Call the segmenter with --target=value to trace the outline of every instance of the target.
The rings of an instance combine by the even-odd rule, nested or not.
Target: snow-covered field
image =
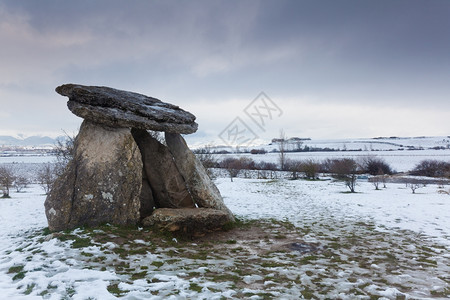
[[[281,220],[285,218],[299,226],[306,222],[311,223],[319,216],[342,223],[349,219],[376,224],[378,229],[383,228],[395,228],[405,230],[410,230],[434,239],[437,242],[450,247],[450,195],[437,193],[441,189],[434,185],[430,185],[417,189],[416,194],[412,194],[411,189],[404,184],[398,184],[388,183],[386,189],[375,190],[373,184],[366,182],[359,182],[356,188],[357,193],[346,193],[348,190],[342,182],[328,180],[322,181],[289,180],[283,179],[275,181],[255,180],[235,178],[232,184],[228,178],[219,178],[218,186],[231,210],[239,215],[249,218],[273,218]],[[450,190],[450,186],[446,186],[446,191]]]
[[[32,164],[30,163],[36,164],[40,163],[39,164],[52,162],[56,160],[55,156],[46,155],[36,156],[29,155],[26,155],[22,156],[1,156],[0,159],[0,164],[4,163],[7,164],[18,164],[25,163]]]
[[[202,250],[201,245],[194,242],[180,247],[175,242],[162,248],[142,239],[130,240],[122,250],[115,241],[101,243],[89,241],[92,234],[104,234],[101,229],[88,232],[76,230],[67,234],[88,244],[75,247],[75,242],[42,233],[46,225],[43,203],[45,198],[38,186],[33,185],[23,193],[12,193],[12,199],[0,199],[0,294],[2,299],[114,299],[118,296],[128,299],[197,299],[252,298],[296,299],[300,298],[339,299],[413,299],[445,298],[450,296],[450,195],[438,192],[439,188],[435,184],[420,188],[414,194],[403,184],[388,184],[386,189],[375,190],[369,182],[360,182],[356,194],[347,194],[344,184],[330,180],[314,181],[280,179],[276,180],[236,179],[232,182],[227,178],[217,178],[217,184],[228,206],[238,217],[247,219],[268,218],[291,222],[297,227],[291,231],[299,236],[299,240],[317,245],[322,250],[312,255],[281,251],[262,256],[246,252],[245,247],[238,247],[231,242],[223,245],[233,250],[227,255]],[[267,248],[273,241],[260,241],[255,247]],[[202,253],[203,258],[185,255],[190,252]],[[123,251],[137,250],[124,256]]]

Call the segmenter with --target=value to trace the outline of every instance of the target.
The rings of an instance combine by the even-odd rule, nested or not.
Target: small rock
[[[171,232],[177,231],[188,232],[203,232],[218,229],[230,221],[227,213],[219,210],[208,208],[181,208],[175,209],[165,208],[155,209],[152,215],[143,220],[143,226],[153,226],[155,225]]]

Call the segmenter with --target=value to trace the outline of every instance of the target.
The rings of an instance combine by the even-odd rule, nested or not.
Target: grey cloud
[[[351,103],[357,105],[371,105],[375,103],[397,107],[407,105],[449,108],[450,56],[450,1],[347,1],[160,1],[22,1],[4,0],[0,5],[0,35],[2,39],[0,85],[4,93],[18,101],[42,101],[43,106],[58,98],[53,93],[54,86],[67,82],[108,85],[144,93],[183,105],[199,100],[224,101],[236,98],[250,100],[262,90],[280,99],[311,96],[319,103]]]

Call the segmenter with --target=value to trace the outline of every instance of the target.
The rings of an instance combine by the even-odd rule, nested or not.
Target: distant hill
[[[294,151],[298,150],[303,151],[388,151],[401,150],[446,149],[450,149],[450,136],[421,136],[419,137],[387,137],[365,138],[331,139],[321,139],[317,140],[309,138],[291,138],[285,141],[285,151]],[[238,151],[245,152],[250,152],[251,149],[262,149],[267,152],[278,151],[279,145],[282,141],[278,138],[273,138],[271,143],[265,144],[255,145],[244,147],[239,147]],[[233,147],[221,145],[210,146],[212,150],[217,152],[224,151],[232,152],[238,149]],[[192,147],[198,149],[204,147],[202,146]]]
[[[46,136],[32,136],[24,138],[19,138],[11,136],[0,136],[0,146],[38,146],[53,145],[57,142],[55,141],[59,138],[53,138]]]

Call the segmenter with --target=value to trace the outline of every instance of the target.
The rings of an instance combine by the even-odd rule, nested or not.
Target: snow
[[[336,219],[343,222],[348,219],[377,222],[380,231],[385,227],[411,230],[431,237],[440,243],[450,246],[450,197],[445,194],[439,194],[436,184],[420,188],[416,194],[412,194],[410,189],[403,184],[387,184],[387,189],[375,190],[372,184],[367,182],[359,182],[356,189],[357,193],[350,194],[344,193],[346,189],[342,182],[334,182],[330,179],[323,181],[282,180],[278,181],[235,178],[232,184],[228,178],[220,178],[217,182],[218,186],[225,198],[227,206],[235,213],[250,218],[273,218],[281,220],[285,218],[298,225],[308,221],[312,221],[319,215]],[[231,199],[241,199],[240,203]]]
[[[298,275],[302,285],[315,287],[314,275],[320,276],[323,285],[332,287],[326,297],[331,298],[355,299],[351,291],[355,285],[364,286],[364,290],[385,299],[393,299],[402,295],[409,299],[423,299],[431,297],[430,291],[449,289],[449,284],[443,280],[450,273],[450,195],[437,193],[438,187],[432,184],[419,188],[415,195],[403,184],[388,183],[387,188],[376,191],[369,182],[359,182],[354,194],[347,193],[344,184],[327,178],[321,181],[289,180],[264,180],[235,178],[232,183],[229,178],[217,178],[216,183],[222,194],[227,205],[238,217],[251,219],[266,218],[289,221],[299,227],[312,229],[301,238],[307,242],[324,243],[325,235],[331,232],[338,237],[344,234],[366,232],[364,228],[372,224],[377,238],[383,236],[402,245],[401,250],[411,254],[411,264],[426,245],[433,251],[432,259],[436,261],[436,268],[406,268],[397,270],[395,274],[387,272],[387,266],[384,261],[376,258],[384,251],[390,251],[395,254],[398,249],[384,250],[385,244],[367,236],[367,242],[373,246],[373,259],[365,269],[354,260],[354,252],[340,252],[343,266],[334,272],[320,259],[312,265],[277,267],[267,267],[265,277],[255,274],[242,276],[242,281],[250,286],[240,292],[258,294],[273,286],[271,293],[276,299],[300,298],[303,287],[297,284],[286,287],[277,286],[276,277],[281,273],[294,282]],[[165,264],[165,268],[149,270],[146,278],[131,281],[111,269],[87,268],[79,258],[81,251],[97,257],[118,246],[112,242],[105,242],[102,249],[95,245],[76,250],[70,247],[71,241],[62,241],[50,235],[42,235],[42,231],[47,225],[43,205],[45,196],[37,185],[32,185],[23,193],[12,193],[12,199],[0,199],[0,293],[4,299],[60,299],[68,296],[73,299],[117,299],[106,288],[114,281],[124,293],[124,299],[146,299],[150,296],[154,299],[219,299],[223,296],[233,298],[239,290],[225,282],[206,282],[203,276],[213,264],[222,269],[233,267],[234,261],[209,258],[203,261],[208,267],[200,265],[193,269],[186,269],[189,260]],[[159,252],[151,253],[150,248],[147,253],[129,260],[130,266],[150,265],[154,261],[165,261],[175,258]],[[360,275],[372,274],[382,274],[388,284],[369,282]],[[23,266],[24,278],[12,280],[15,273],[8,273],[11,267]],[[150,246],[146,240],[134,239],[134,245]],[[400,291],[397,285],[408,285],[411,292]],[[190,284],[199,284],[201,291],[190,290]],[[191,272],[198,272],[198,276],[190,279],[185,275]],[[263,259],[282,263],[279,257]],[[111,254],[106,256],[106,262],[115,258]],[[83,234],[79,229],[71,234]],[[34,286],[28,296],[26,290]],[[348,280],[356,276],[355,283]],[[251,298],[262,299],[257,294]],[[198,247],[193,243],[193,252]],[[175,295],[171,292],[175,290],[180,292]],[[177,247],[166,250],[177,251]],[[402,244],[402,238],[409,241]]]
[[[21,163],[48,163],[53,162],[56,160],[56,156],[46,155],[32,156],[30,155],[25,155],[21,156],[0,156],[0,163],[18,164]]]

